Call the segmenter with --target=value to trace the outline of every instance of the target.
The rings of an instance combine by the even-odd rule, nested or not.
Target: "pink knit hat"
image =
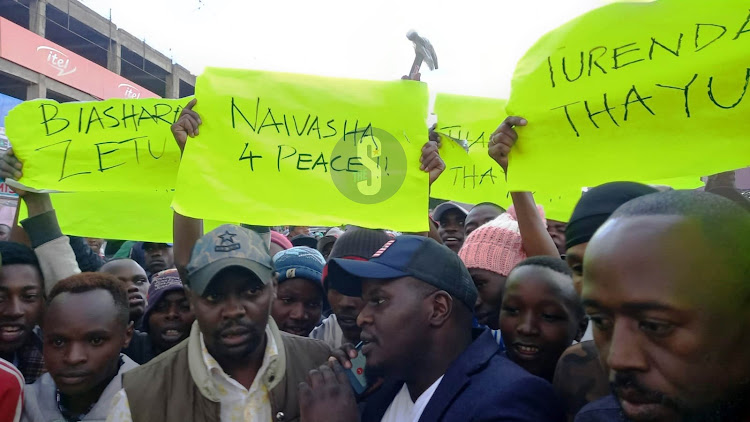
[[[516,219],[515,209],[511,207],[507,212],[502,214],[493,220],[479,227],[468,236],[459,252],[459,256],[467,268],[475,268],[487,270],[507,277],[510,272],[518,263],[527,258],[526,252],[524,251],[518,223]],[[542,219],[544,219],[542,208],[538,206]]]
[[[276,244],[284,249],[289,249],[293,247],[292,243],[287,239],[287,237],[280,233],[272,230],[271,233],[271,242]]]

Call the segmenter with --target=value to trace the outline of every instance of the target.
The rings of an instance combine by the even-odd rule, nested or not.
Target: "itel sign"
[[[141,93],[139,88],[130,84],[122,83],[117,87],[120,88],[123,94],[123,98],[130,99],[137,99],[141,97]]]
[[[157,95],[119,75],[68,50],[4,18],[0,18],[0,57],[42,74],[50,78],[89,94],[100,99],[119,98],[159,98]]]
[[[56,76],[63,76],[75,72],[77,68],[75,66],[71,66],[70,58],[62,52],[54,48],[46,46],[39,46],[36,51],[46,54],[46,60],[49,65],[58,72]]]

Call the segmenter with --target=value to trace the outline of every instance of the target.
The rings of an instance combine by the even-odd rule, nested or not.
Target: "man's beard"
[[[650,390],[641,385],[633,373],[617,373],[611,387],[614,394],[618,398],[617,391],[622,388],[630,388],[642,395],[650,402],[657,403],[675,411],[679,415],[682,422],[741,422],[750,415],[750,379],[745,381],[716,400],[698,407],[693,406],[680,399],[668,396],[663,393]],[[653,421],[659,422],[654,417]]]

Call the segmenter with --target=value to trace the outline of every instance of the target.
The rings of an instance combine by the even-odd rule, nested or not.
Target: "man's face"
[[[478,293],[477,300],[475,306],[474,313],[478,323],[494,329],[499,329],[498,321],[505,288],[506,277],[488,270],[475,268],[469,268],[468,270],[477,289]]]
[[[0,267],[0,355],[8,357],[15,353],[33,333],[34,327],[38,324],[44,309],[44,296],[42,276],[34,266],[22,264],[11,264]]]
[[[479,227],[491,221],[500,215],[502,212],[499,208],[488,205],[483,205],[472,208],[466,217],[465,224],[465,235],[467,236]]]
[[[635,421],[740,420],[725,411],[732,406],[740,406],[736,411],[747,418],[747,398],[750,393],[750,314],[746,303],[745,282],[720,251],[708,245],[698,224],[679,217],[665,216],[623,218],[607,222],[599,231],[587,248],[585,260],[583,298],[585,307],[594,325],[594,337],[603,364],[609,368],[610,382],[626,416]]]
[[[562,354],[582,332],[580,322],[580,315],[575,314],[574,303],[578,298],[572,287],[571,278],[547,268],[538,266],[523,266],[512,271],[508,279],[500,316],[500,327],[507,349],[508,357],[532,374],[551,380],[557,363]]]
[[[144,247],[145,265],[150,274],[154,274],[164,270],[174,268],[173,248],[163,243],[145,243]]]
[[[573,246],[566,251],[566,262],[573,273],[573,278],[574,286],[580,297],[583,287],[584,256],[589,242],[584,243]]]
[[[366,357],[366,371],[372,375],[405,374],[414,366],[412,362],[420,357],[424,346],[421,336],[429,325],[429,312],[424,312],[426,297],[420,294],[422,290],[414,288],[414,283],[423,283],[409,276],[389,281],[375,280],[363,280],[362,295],[365,305],[358,317],[357,322],[362,329],[361,338],[365,343],[361,351]]]
[[[132,326],[125,325],[119,317],[111,292],[101,289],[80,293],[62,293],[53,299],[46,312],[43,325],[44,341],[43,353],[45,364],[57,387],[65,395],[79,395],[106,386],[119,369],[119,360],[120,350],[128,344],[132,335]]]
[[[162,296],[160,300],[150,312],[148,320],[149,336],[153,344],[160,350],[165,351],[178,344],[189,336],[192,323],[195,319],[195,315],[192,311],[184,290],[174,290],[168,292]]]
[[[264,353],[259,347],[265,338],[265,328],[269,319],[271,306],[275,293],[273,284],[264,285],[256,276],[247,270],[237,267],[229,267],[215,276],[202,296],[190,293],[191,305],[204,337],[205,344],[211,354],[220,364],[249,359],[252,353]]]
[[[561,255],[565,253],[565,246],[566,240],[565,231],[567,224],[562,222],[547,219],[547,230],[554,242],[558,250]]]
[[[443,213],[440,218],[438,232],[445,246],[457,253],[463,244],[465,235],[464,230],[465,215],[460,211],[456,209],[452,209]]]
[[[288,236],[290,239],[296,236],[301,235],[309,235],[310,231],[308,226],[294,226],[290,231]]]
[[[293,278],[284,281],[278,285],[276,298],[272,308],[272,315],[281,330],[296,335],[307,337],[321,319],[323,297],[322,288],[312,281],[300,278]]]
[[[134,261],[129,259],[121,259],[106,264],[100,271],[114,276],[124,283],[128,294],[130,310],[130,317],[131,321],[136,321],[144,315],[147,302],[147,297],[150,284],[144,269]]]
[[[357,344],[360,340],[360,334],[361,330],[357,324],[357,318],[364,305],[362,298],[344,295],[332,288],[329,288],[327,295],[329,303],[346,340],[353,344]]]
[[[98,238],[86,238],[87,243],[94,253],[98,254],[101,252],[101,248],[104,242],[104,239]]]
[[[4,224],[0,224],[0,241],[7,241],[10,239],[11,229],[10,227]]]

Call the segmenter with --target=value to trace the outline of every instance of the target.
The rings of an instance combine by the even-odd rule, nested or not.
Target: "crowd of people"
[[[630,182],[612,182],[585,191],[567,223],[547,219],[530,192],[511,192],[513,204],[508,210],[490,201],[472,206],[446,201],[429,213],[430,231],[408,234],[351,226],[321,229],[318,237],[303,225],[280,228],[226,224],[204,234],[202,221],[174,213],[174,243],[87,239],[62,234],[49,194],[17,191],[29,214],[0,244],[0,421],[305,421],[423,421],[697,421],[750,422],[750,214],[747,200],[725,183],[705,188],[710,192],[677,191]],[[491,136],[488,153],[507,173],[509,156],[519,137],[514,127],[528,124],[520,117],[508,117]],[[197,134],[201,121],[191,102],[171,129],[181,150]],[[439,154],[439,139],[431,134],[422,149],[421,168],[433,183],[446,167]],[[24,166],[10,150],[0,158],[0,177],[19,179]]]

